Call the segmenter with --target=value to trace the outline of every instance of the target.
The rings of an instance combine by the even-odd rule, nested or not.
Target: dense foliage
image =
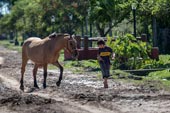
[[[115,68],[126,69],[138,69],[142,67],[147,59],[149,59],[149,54],[151,51],[151,46],[146,42],[142,42],[141,40],[137,40],[134,36],[130,34],[126,34],[126,35],[122,37],[118,37],[115,41],[112,42],[112,38],[110,37],[108,37],[108,40],[107,45],[109,45],[113,50],[115,54],[114,65]]]
[[[81,27],[81,22],[83,19],[82,15],[86,15],[87,14],[83,12],[86,7],[87,3],[82,1],[81,0],[81,4],[77,5],[77,1],[79,0],[72,2],[74,1],[48,0],[30,0],[32,1],[24,0],[16,0],[10,11],[10,13],[5,15],[0,20],[0,25],[2,29],[1,28],[1,33],[9,33],[9,30],[13,32],[17,31],[25,35],[32,36],[39,36],[41,37],[46,36],[52,32],[56,31],[59,32],[64,32],[71,33],[75,30],[78,31]],[[83,5],[83,8],[79,8],[82,7]]]
[[[1,9],[5,3],[8,7],[10,13],[3,16],[0,20],[0,28],[1,28],[0,32],[2,33],[6,32],[6,33],[18,31],[19,32],[28,35],[32,35],[45,36],[50,33],[54,30],[58,32],[67,32],[72,33],[74,30],[77,34],[81,33],[85,35],[89,35],[89,30],[93,29],[92,33],[98,34],[101,36],[106,36],[110,31],[114,32],[115,27],[121,27],[122,30],[125,26],[118,26],[123,20],[127,20],[125,24],[132,23],[132,15],[131,4],[135,2],[137,5],[136,11],[137,21],[137,33],[139,34],[144,33],[148,33],[153,34],[151,33],[152,25],[152,18],[155,17],[160,25],[160,26],[165,28],[170,26],[169,17],[169,4],[170,4],[169,0],[136,0],[138,1],[130,0],[91,0],[87,1],[81,0],[30,0],[32,1],[24,0],[0,0],[0,7]],[[50,21],[53,15],[55,18],[54,22]],[[126,32],[132,32],[132,27],[130,31]],[[89,24],[91,25],[89,28]],[[2,11],[1,14],[2,16]],[[120,30],[122,32],[124,32]]]
[[[126,0],[126,2],[123,0],[102,0],[104,1],[98,0],[91,0],[90,3],[90,21],[94,23],[95,24],[98,31],[100,35],[101,36],[105,36],[110,32],[112,28],[118,25],[118,23],[121,23],[125,18],[129,17],[129,15],[131,11],[129,1],[130,0]]]

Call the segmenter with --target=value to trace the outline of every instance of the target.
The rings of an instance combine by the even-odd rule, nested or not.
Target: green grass
[[[149,59],[145,61],[145,65],[144,65],[141,67],[147,69],[160,68],[169,68],[170,66],[170,55],[159,55],[159,61],[154,60],[150,59]]]
[[[170,91],[170,70],[168,69],[165,70],[152,72],[147,76],[142,76],[142,77],[140,76],[132,75],[129,73],[125,72],[121,70],[115,70],[111,72],[113,76],[112,77],[112,78],[117,80],[118,81],[122,81],[126,83],[131,83],[137,86],[143,87],[144,89],[159,90],[163,90]],[[143,79],[141,80],[137,80],[133,79],[136,77],[140,77]]]
[[[166,69],[165,70],[152,72],[150,73],[146,76],[142,77],[144,79],[140,80],[137,80],[129,79],[128,76],[130,74],[122,72],[121,70],[117,70],[113,73],[116,73],[114,74],[114,78],[119,79],[118,75],[123,75],[123,81],[125,80],[127,82],[129,81],[130,83],[134,83],[134,84],[142,86],[146,88],[151,88],[159,90],[162,89],[169,91],[170,91],[170,70],[166,68],[169,68],[170,66],[170,55],[159,55],[159,61],[154,60],[150,60],[148,63],[149,67],[154,68],[164,68]]]
[[[159,59],[163,62],[167,64],[168,63],[170,63],[170,55],[159,55]]]
[[[152,72],[143,80],[148,81],[150,81],[154,83],[158,82],[156,83],[159,84],[157,83],[162,84],[158,87],[163,88],[167,89],[165,90],[170,90],[170,70],[168,69],[160,71]]]
[[[64,61],[64,67],[74,72],[75,73],[91,72],[93,72],[99,71],[99,66],[96,60],[83,60],[79,61]]]
[[[0,45],[5,46],[3,47],[13,50],[17,50],[15,51],[21,52],[22,49],[21,46],[15,46],[14,43],[10,43],[9,40],[0,40]]]
[[[148,79],[149,78],[157,80],[166,80],[164,81],[170,80],[170,70],[168,69],[166,69],[166,70],[154,72],[152,72],[148,75]]]

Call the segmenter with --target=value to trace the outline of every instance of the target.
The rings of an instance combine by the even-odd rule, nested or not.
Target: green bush
[[[125,36],[119,37],[114,41],[112,43],[112,37],[108,37],[107,45],[109,45],[113,50],[115,54],[114,64],[113,62],[113,64],[115,68],[126,69],[137,69],[141,68],[145,60],[149,59],[148,52],[149,54],[151,50],[151,46],[148,43],[137,40],[134,36],[130,34],[126,34]]]

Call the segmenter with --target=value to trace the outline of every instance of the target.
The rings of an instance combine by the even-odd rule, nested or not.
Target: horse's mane
[[[47,37],[52,38],[59,37],[64,35],[65,36],[69,36],[69,34],[65,33],[57,33],[55,32],[51,34]]]

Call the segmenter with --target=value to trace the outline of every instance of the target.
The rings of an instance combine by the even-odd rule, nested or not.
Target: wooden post
[[[155,47],[159,46],[157,44],[157,24],[156,19],[153,15],[152,21],[153,19],[153,46]]]
[[[75,36],[75,38],[77,42],[77,48],[80,49],[81,47],[81,36]]]
[[[84,36],[84,50],[88,50],[88,36]]]
[[[159,48],[157,47],[153,47],[151,51],[151,58],[154,59],[159,60]]]
[[[141,36],[141,40],[144,42],[147,42],[147,35],[146,34],[142,34]]]

